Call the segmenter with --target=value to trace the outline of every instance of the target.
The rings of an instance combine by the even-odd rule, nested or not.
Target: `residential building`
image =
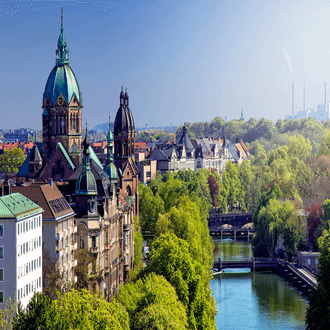
[[[48,254],[52,261],[56,262],[57,266],[65,273],[67,280],[74,281],[74,268],[76,265],[76,254],[77,248],[76,237],[77,227],[75,226],[74,215],[75,213],[55,184],[50,179],[50,184],[42,182],[35,182],[18,186],[14,186],[10,187],[13,192],[18,192],[27,197],[35,203],[42,207],[44,211],[42,217],[43,252]]]
[[[190,140],[186,127],[184,125],[182,135],[177,144],[171,145],[157,145],[151,152],[149,159],[157,161],[157,169],[163,174],[167,171],[173,171],[189,169],[196,171],[203,168],[215,170],[219,173],[222,172],[227,161],[229,161],[240,164],[243,160],[249,160],[249,153],[242,139],[240,142],[234,143],[229,142],[224,135],[223,139],[205,138],[201,138],[194,140]]]
[[[10,297],[13,301],[17,301],[21,302],[23,308],[26,307],[29,301],[35,292],[42,292],[42,215],[43,209],[26,197],[19,193],[14,193],[0,198],[0,309],[4,310],[6,301]]]

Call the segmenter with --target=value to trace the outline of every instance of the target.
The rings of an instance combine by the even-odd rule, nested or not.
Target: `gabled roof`
[[[105,179],[109,177],[103,169],[103,167],[100,167],[91,157],[90,161],[90,165],[91,171],[93,174],[96,180],[101,180]],[[69,181],[77,181],[79,177],[82,172],[83,168],[83,164],[80,164],[80,165],[74,173],[73,173],[69,179]]]
[[[7,218],[8,219],[16,218],[17,220],[42,212],[43,210],[41,207],[34,203],[29,199],[25,196],[19,193],[15,193],[1,197],[0,198],[0,217],[2,220]]]
[[[75,170],[75,166],[72,161],[70,157],[64,147],[61,142],[58,142],[58,145],[63,154],[68,162],[72,170]]]
[[[65,216],[72,216],[74,213],[72,209],[56,186],[56,185],[44,184],[36,183],[29,186],[12,186],[11,188],[13,192],[19,193],[29,198],[45,210],[44,211],[43,218],[47,220],[55,220],[58,218]]]

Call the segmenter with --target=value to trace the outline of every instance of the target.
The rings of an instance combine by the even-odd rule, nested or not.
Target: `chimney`
[[[292,83],[292,116],[294,116],[294,83]]]
[[[326,105],[327,107],[326,100],[326,81],[325,84],[325,111],[326,109]]]
[[[303,111],[307,110],[305,108],[305,84],[304,82],[303,91]]]

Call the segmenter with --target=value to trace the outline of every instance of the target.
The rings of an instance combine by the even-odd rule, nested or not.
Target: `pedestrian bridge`
[[[256,270],[274,268],[272,269],[277,269],[277,268],[279,264],[279,260],[276,258],[250,258],[242,260],[236,261],[228,261],[222,260],[218,258],[214,260],[214,268],[216,268],[220,271],[227,268],[250,268],[252,272],[253,271]]]

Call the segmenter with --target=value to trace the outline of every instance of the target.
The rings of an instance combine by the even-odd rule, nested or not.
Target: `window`
[[[28,222],[25,223],[26,231],[27,233],[28,231]]]
[[[96,236],[92,236],[92,248],[96,248]]]
[[[108,255],[106,255],[106,265],[104,266],[108,267]]]
[[[34,249],[36,249],[37,245],[36,247],[37,242],[35,238],[34,241]]]
[[[20,300],[20,290],[18,290],[18,300]]]
[[[0,281],[3,281],[4,279],[4,269],[0,269]]]
[[[39,285],[41,288],[41,277],[39,277]]]
[[[104,243],[108,244],[108,232],[106,232],[106,242]]]
[[[23,254],[25,254],[25,244],[23,244]],[[21,247],[22,247],[22,246],[21,245]]]
[[[85,248],[84,243],[84,237],[80,237],[80,249],[84,249]]]
[[[0,225],[0,237],[3,237],[4,235],[4,225],[2,225],[4,224]]]
[[[26,265],[26,274],[28,274],[29,273],[28,262]]]
[[[33,230],[33,219],[31,222],[31,230]]]
[[[18,224],[18,235],[20,235],[20,224]]]
[[[0,291],[0,303],[4,303],[4,291]]]
[[[29,227],[29,231],[31,228],[31,221],[28,222]]]
[[[41,257],[39,257],[39,267],[41,267]]]
[[[0,259],[3,259],[4,257],[4,247],[0,247]]]
[[[35,258],[34,263],[34,270],[36,270],[36,266],[37,260]]]
[[[41,246],[41,236],[39,236],[39,246]]]
[[[36,218],[34,218],[34,228],[36,228]]]

